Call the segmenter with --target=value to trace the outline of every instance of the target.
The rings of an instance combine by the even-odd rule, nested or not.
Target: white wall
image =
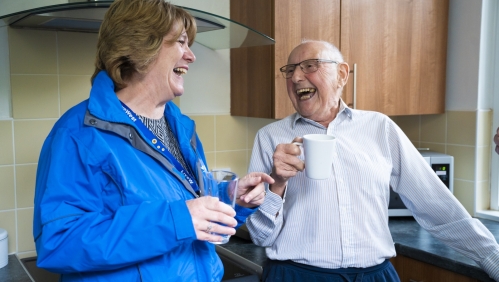
[[[10,67],[9,58],[8,37],[7,26],[0,26],[0,120],[5,119],[11,117],[10,100],[11,102],[10,89]]]
[[[449,23],[447,63],[446,96],[446,111],[473,111],[477,110],[478,104],[478,86],[480,39],[481,18],[482,8],[482,0],[450,0],[449,15]]]
[[[479,109],[491,109],[489,108],[499,109],[499,92],[498,94],[499,86],[498,78],[499,76],[499,24],[499,2],[496,0],[483,0],[482,15],[482,26],[480,42],[480,54],[479,77],[479,98],[478,105]],[[497,115],[494,119],[497,123],[499,115]]]
[[[198,60],[189,66],[189,72],[184,77],[184,86],[185,92],[180,98],[180,106],[182,113],[190,115],[219,114],[230,114],[230,49],[218,50],[213,50],[194,42],[192,49]],[[198,0],[172,0],[171,3],[177,5],[204,11],[227,18],[230,18],[230,4],[229,0],[218,0],[214,1]]]

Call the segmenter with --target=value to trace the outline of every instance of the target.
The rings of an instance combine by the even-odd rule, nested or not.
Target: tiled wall
[[[21,257],[34,255],[34,246],[32,233],[33,194],[38,156],[43,142],[49,131],[58,118],[71,106],[88,97],[90,75],[92,74],[96,39],[96,34],[43,31],[9,29],[10,71],[13,118],[0,120],[0,226],[9,232],[9,253],[17,253]],[[487,195],[488,179],[488,159],[490,155],[490,112],[449,112],[443,115],[396,117],[394,119],[408,135],[417,147],[428,147],[433,150],[454,155],[456,164],[455,175],[455,194],[471,214],[473,209],[473,189],[476,184],[483,195]],[[256,130],[274,120],[239,117],[232,117],[227,114],[207,115],[192,113],[190,115],[196,122],[199,135],[203,143],[210,168],[229,168],[243,176],[246,171]],[[481,160],[475,167],[475,159]],[[475,138],[476,132],[480,133],[479,138]],[[489,201],[484,197],[484,205]],[[477,120],[481,127],[476,128]],[[475,175],[475,171],[481,171]]]
[[[475,195],[475,188],[478,192],[477,209],[488,209],[490,201],[489,178],[491,150],[491,135],[492,111],[449,111],[441,115],[401,116],[392,118],[402,129],[417,148],[425,148],[454,156],[454,194],[464,206],[470,214],[474,215]]]

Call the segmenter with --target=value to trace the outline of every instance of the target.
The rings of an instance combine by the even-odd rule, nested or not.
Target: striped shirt
[[[139,115],[138,116],[139,118],[148,129],[165,145],[168,150],[183,167],[188,170],[191,175],[195,175],[192,171],[191,167],[187,163],[184,158],[180,150],[178,142],[170,126],[166,121],[165,117],[158,119],[152,119]]]
[[[437,238],[471,258],[485,269],[489,267],[499,276],[499,247],[493,236],[480,221],[472,218],[435,173],[397,125],[382,113],[349,109],[342,100],[339,114],[327,127],[303,117],[296,113],[264,127],[257,133],[249,168],[250,172],[256,171],[271,172],[273,152],[278,144],[291,143],[294,137],[317,133],[333,135],[337,138],[336,150],[329,180],[313,180],[306,177],[304,172],[299,172],[296,176],[289,179],[283,199],[272,192],[268,193],[264,202],[256,212],[248,218],[246,223],[255,244],[266,247],[267,257],[276,260],[288,260],[323,268],[370,267],[396,255],[388,224],[388,210],[390,187],[399,194],[420,225]]]

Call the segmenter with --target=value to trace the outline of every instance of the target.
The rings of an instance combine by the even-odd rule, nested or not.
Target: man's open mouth
[[[309,99],[315,94],[316,90],[315,88],[304,88],[302,89],[298,89],[296,92],[300,100],[304,100]]]

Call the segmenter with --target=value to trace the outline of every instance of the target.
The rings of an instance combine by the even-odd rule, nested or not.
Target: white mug
[[[331,173],[334,154],[336,147],[336,139],[334,136],[325,134],[309,134],[303,136],[303,144],[294,142],[294,144],[300,145],[304,150],[305,168],[306,177],[317,180],[328,179]]]

